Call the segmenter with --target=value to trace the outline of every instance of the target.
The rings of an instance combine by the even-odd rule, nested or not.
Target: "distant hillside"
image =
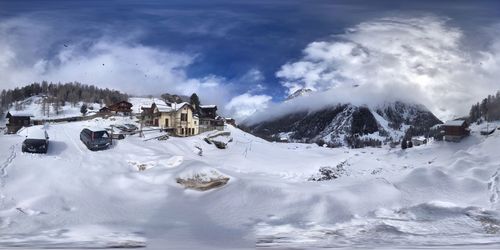
[[[312,112],[303,111],[290,114],[276,119],[263,122],[243,128],[256,135],[269,140],[285,140],[295,142],[302,142],[324,144],[334,147],[345,146],[356,148],[367,146],[379,146],[387,142],[396,142],[405,137],[425,134],[433,125],[443,123],[422,105],[410,104],[399,102],[393,102],[377,107],[358,106],[351,104],[340,104]]]
[[[476,104],[472,106],[469,114],[469,118],[470,122],[494,121],[500,120],[500,90],[494,95],[490,95],[486,98]]]
[[[49,83],[44,81],[41,83],[33,83],[24,87],[6,90],[2,90],[0,94],[0,115],[4,113],[8,110],[23,110],[27,108],[26,105],[30,105],[34,102],[39,102],[43,112],[49,114],[53,111],[57,116],[61,110],[62,112],[68,104],[74,108],[83,103],[93,104],[108,105],[123,100],[128,100],[128,95],[120,92],[116,90],[104,89],[91,85],[85,85],[77,82],[63,83]]]

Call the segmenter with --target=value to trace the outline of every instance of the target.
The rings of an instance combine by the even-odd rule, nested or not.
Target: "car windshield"
[[[98,132],[94,132],[94,136],[92,136],[96,139],[103,138],[108,138],[109,136],[107,132],[105,131],[96,131]]]
[[[25,144],[44,144],[45,142],[45,140],[43,139],[26,139],[25,142]]]

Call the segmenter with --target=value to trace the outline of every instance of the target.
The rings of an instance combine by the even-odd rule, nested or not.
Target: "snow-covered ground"
[[[49,112],[43,110],[43,97],[39,96],[33,96],[28,98],[27,98],[18,104],[20,110],[16,110],[15,107],[12,107],[8,110],[14,113],[30,114],[34,119],[54,119],[59,118],[78,117],[82,115],[80,111],[83,102],[79,102],[74,105],[67,101],[64,106],[60,106],[58,112],[56,112],[52,104],[47,104],[46,110],[49,109]],[[99,104],[93,103],[87,104],[88,108],[87,115],[97,112],[101,108]]]
[[[397,148],[334,149],[305,144],[267,142],[228,125],[232,140],[224,150],[202,141],[206,134],[185,138],[171,138],[163,141],[147,140],[136,135],[115,142],[109,150],[90,152],[78,139],[82,128],[134,122],[128,118],[119,117],[113,120],[98,119],[69,123],[46,125],[51,140],[48,155],[21,153],[22,135],[0,135],[0,247],[89,248],[144,246],[151,249],[243,249],[259,247],[277,248],[372,247],[496,248],[500,246],[500,215],[498,202],[500,190],[500,153],[500,130],[487,137],[479,135],[479,127],[473,127],[473,134],[459,143],[435,142],[403,151]],[[175,181],[179,177],[213,171],[231,178],[226,186],[204,192],[185,189]],[[334,167],[342,163],[345,170],[340,178],[321,182],[308,181],[322,167]],[[152,131],[146,138],[157,136]]]

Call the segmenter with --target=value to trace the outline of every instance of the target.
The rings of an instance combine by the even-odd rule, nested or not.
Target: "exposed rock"
[[[176,182],[188,189],[192,189],[200,191],[204,191],[216,188],[223,186],[229,182],[230,178],[223,175],[214,169],[202,169],[186,173],[177,178],[176,177]]]
[[[216,132],[207,136],[207,137],[203,140],[209,144],[214,144],[217,148],[222,149],[223,149],[227,148],[227,144],[233,140],[231,136],[230,138],[230,132],[228,131],[219,131],[221,132]]]
[[[287,97],[285,101],[288,101],[302,96],[306,96],[312,92],[312,90],[311,89],[303,88],[296,91]]]

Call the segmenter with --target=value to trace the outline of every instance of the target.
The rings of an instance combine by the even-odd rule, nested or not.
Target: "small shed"
[[[463,138],[469,135],[470,135],[470,131],[468,122],[465,120],[450,120],[452,121],[448,121],[444,124],[443,124],[442,128],[444,132],[444,139],[447,141],[457,142],[461,140]]]
[[[23,112],[9,111],[6,116],[8,120],[8,124],[6,124],[7,129],[7,133],[11,133],[11,134],[15,133],[20,129],[23,127],[26,127],[31,125],[31,117],[33,117],[33,115],[29,113]]]

